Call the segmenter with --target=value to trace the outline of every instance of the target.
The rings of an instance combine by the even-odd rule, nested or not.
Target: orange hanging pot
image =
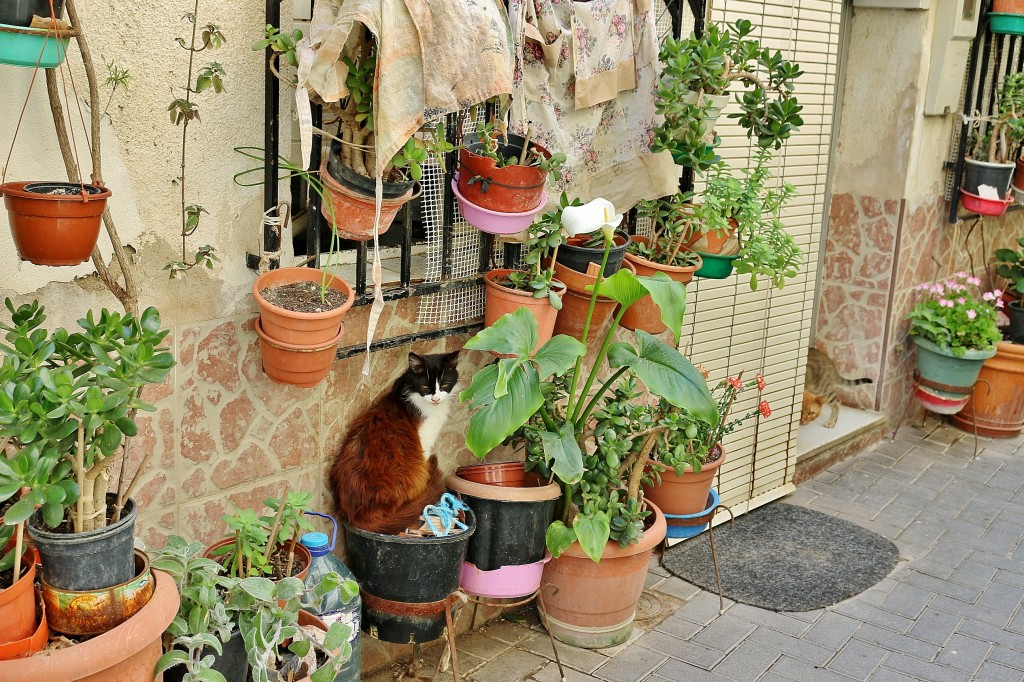
[[[77,265],[89,259],[98,239],[101,219],[111,192],[108,188],[63,182],[10,182],[0,186],[8,213],[10,227],[15,245],[21,259],[38,265],[55,266]]]
[[[366,241],[373,238],[373,230],[376,214],[375,193],[367,194],[364,188],[335,179],[328,170],[328,160],[325,156],[320,169],[320,176],[324,189],[324,194],[321,211],[339,237],[358,241]],[[388,198],[382,194],[381,211],[378,235],[382,235],[389,229],[400,208],[405,204],[420,196],[423,187],[415,181],[412,186],[396,198]]]

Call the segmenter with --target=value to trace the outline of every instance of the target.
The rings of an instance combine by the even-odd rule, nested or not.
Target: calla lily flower
[[[591,233],[603,228],[607,234],[613,233],[614,229],[620,225],[623,218],[623,214],[616,214],[613,204],[607,200],[600,197],[580,206],[568,206],[563,209],[561,219],[563,231],[570,237]]]

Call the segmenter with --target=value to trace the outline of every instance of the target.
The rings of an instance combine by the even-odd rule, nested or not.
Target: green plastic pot
[[[1024,15],[1004,13],[989,13],[990,27],[991,32],[1001,34],[1024,35]]]
[[[702,252],[697,252],[703,262],[702,267],[695,272],[695,276],[710,279],[726,279],[733,273],[733,262],[740,257],[736,255],[707,254]]]
[[[52,35],[48,36],[45,28],[31,33],[20,33],[6,32],[0,33],[3,37],[0,41],[0,63],[15,66],[36,67],[37,62],[40,68],[54,68],[60,65],[65,59],[70,38],[58,38]],[[23,27],[0,24],[0,28],[15,28],[21,31],[30,30]]]
[[[963,356],[955,356],[951,351],[923,338],[912,336],[912,341],[917,345],[915,387],[915,396],[928,410],[941,414],[955,414],[962,409],[970,398],[980,371],[985,360],[994,356],[998,350],[994,347],[986,350],[967,350]]]

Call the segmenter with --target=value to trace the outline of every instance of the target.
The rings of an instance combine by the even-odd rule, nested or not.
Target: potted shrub
[[[941,414],[954,414],[962,409],[970,397],[983,362],[996,354],[996,344],[1001,338],[996,323],[996,311],[1001,299],[993,292],[986,292],[977,298],[974,293],[981,280],[959,271],[948,279],[934,283],[923,283],[916,286],[918,301],[905,317],[911,321],[909,335],[917,347],[917,372],[915,376],[915,395],[926,409]]]
[[[1016,344],[1024,344],[1024,237],[1016,239],[1019,247],[1017,251],[1007,248],[998,249],[995,253],[997,265],[996,274],[1011,281],[1009,288],[1017,293],[1017,300],[1010,302],[1005,309],[1010,321],[1008,333],[1011,341]]]
[[[502,355],[498,362],[478,371],[460,396],[472,412],[465,442],[479,458],[510,437],[525,446],[527,468],[546,478],[554,477],[563,488],[557,518],[547,529],[546,544],[553,558],[544,569],[543,583],[554,586],[543,594],[547,620],[555,636],[580,647],[611,646],[628,638],[652,548],[665,537],[664,516],[642,498],[641,477],[655,439],[646,435],[650,425],[630,418],[647,392],[717,423],[718,414],[703,377],[677,350],[640,330],[633,335],[633,342],[613,343],[614,325],[605,334],[593,366],[584,373],[583,358],[591,320],[585,325],[582,342],[559,334],[537,349],[536,320],[524,311],[517,311],[477,334],[465,347]],[[649,292],[659,304],[662,318],[678,340],[683,311],[683,286],[661,273],[644,278],[622,269],[607,279],[599,274],[592,301],[599,295],[616,300],[620,307],[615,323],[626,309]],[[637,388],[640,381],[647,387],[642,394]],[[603,380],[593,392],[599,375]]]
[[[715,425],[663,400],[649,406],[650,414],[646,421],[657,425],[657,441],[649,460],[649,470],[644,480],[644,495],[661,509],[669,520],[671,538],[672,534],[672,517],[695,514],[705,510],[714,475],[725,461],[724,438],[748,419],[759,414],[764,417],[770,416],[770,407],[766,401],[760,401],[756,409],[730,420],[733,405],[740,391],[756,387],[759,393],[767,385],[759,373],[754,380],[743,382],[741,372],[740,376],[720,381],[712,392],[717,406],[719,418]]]
[[[463,201],[477,207],[501,214],[535,214],[544,207],[544,190],[548,177],[556,181],[561,177],[560,169],[567,159],[563,153],[553,154],[536,143],[529,140],[530,131],[523,137],[506,133],[504,125],[492,123],[484,124],[475,139],[469,138],[459,150],[459,175],[456,190]],[[481,228],[464,215],[469,223]]]
[[[728,101],[732,82],[739,81],[746,89],[737,100],[741,112],[731,114],[747,131],[748,137],[756,137],[759,147],[778,149],[803,122],[799,114],[802,109],[793,93],[794,82],[802,73],[797,65],[784,59],[781,54],[762,47],[758,41],[749,37],[754,29],[750,21],[743,19],[725,27],[710,23],[701,37],[692,34],[686,39],[665,38],[659,56],[663,69],[655,107],[665,120],[654,131],[653,152],[669,150],[678,164],[705,171],[720,159],[713,151],[717,143],[712,127]]]
[[[264,501],[271,513],[259,515],[252,509],[240,509],[222,518],[231,531],[229,537],[215,543],[206,549],[205,556],[223,565],[228,576],[241,577],[268,576],[276,580],[293,576],[303,579],[311,562],[311,554],[298,540],[301,533],[314,530],[313,525],[304,517],[313,496],[307,492],[286,492],[283,498],[270,498]]]
[[[767,165],[772,156],[764,148],[758,152],[754,168],[742,168],[743,180],[732,176],[722,163],[709,175],[701,204],[693,209],[705,234],[727,232],[735,227],[735,245],[727,243],[720,254],[711,254],[700,250],[698,241],[695,246],[703,261],[696,273],[699,277],[721,279],[729,276],[734,267],[739,274],[749,274],[750,289],[757,290],[759,276],[767,276],[775,287],[782,288],[786,279],[795,276],[802,261],[800,249],[782,223],[781,211],[795,189],[785,182],[778,189],[768,186],[773,176]]]
[[[1003,201],[1009,191],[1011,178],[1024,136],[1024,118],[1020,114],[1024,109],[1024,73],[1015,73],[1006,77],[999,87],[997,112],[988,117],[980,117],[972,120],[964,162],[965,168],[961,191],[965,202],[974,201],[973,211],[988,215],[1001,215],[1010,201]],[[982,196],[979,188],[983,185],[994,187],[998,195],[998,200]]]
[[[8,499],[19,490],[27,489],[4,517],[8,526],[24,521],[46,568],[45,584],[58,590],[102,590],[131,581],[137,574],[132,541],[137,508],[131,496],[140,475],[128,479],[124,436],[136,435],[135,410],[154,408],[138,398],[144,386],[164,381],[175,361],[161,344],[169,332],[160,330],[160,316],[155,308],[146,309],[139,318],[103,310],[97,320],[91,312],[78,323],[82,330],[73,333],[61,328],[49,333],[42,326],[46,311],[36,302],[15,308],[9,299],[5,302],[12,315],[10,324],[0,324],[8,342],[0,345],[6,356],[0,370],[0,438],[15,448],[14,456],[0,467],[0,501]],[[109,490],[110,470],[119,454],[123,460],[116,490]],[[137,470],[144,470],[148,453]]]
[[[13,239],[20,258],[38,265],[59,266],[77,265],[89,259],[98,239],[101,219],[112,191],[101,186],[63,182],[11,182],[0,185],[0,192],[4,197]]]

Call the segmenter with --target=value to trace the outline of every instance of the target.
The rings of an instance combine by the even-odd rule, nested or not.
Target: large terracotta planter
[[[56,182],[13,182],[0,185],[0,191],[4,196],[14,243],[20,258],[38,265],[57,266],[77,265],[89,259],[98,238],[102,215],[112,191],[106,188],[85,185],[86,196],[41,193],[49,188],[81,191],[81,187],[70,183]]]
[[[328,311],[315,313],[293,312],[270,303],[260,294],[265,289],[301,282],[312,282],[319,285],[324,281],[324,272],[318,269],[301,267],[292,267],[271,270],[259,276],[253,284],[252,293],[258,307],[264,333],[270,338],[288,344],[309,345],[325,343],[339,335],[343,328],[343,318],[354,302],[354,292],[349,283],[337,276],[327,274],[326,281],[328,287],[341,293],[346,298],[341,307]]]
[[[503,316],[524,307],[530,310],[537,320],[539,337],[538,348],[551,338],[559,311],[555,310],[547,298],[534,298],[530,292],[516,290],[497,283],[514,270],[508,269],[491,270],[484,276],[485,290],[485,326],[492,326]],[[557,294],[564,297],[565,289],[563,284],[556,280],[557,284],[563,287]]]
[[[541,591],[547,626],[554,637],[573,646],[585,648],[605,648],[623,643],[628,639],[632,630],[636,607],[642,593],[652,551],[666,536],[667,528],[664,514],[652,503],[654,524],[644,532],[639,543],[622,548],[615,542],[608,542],[599,564],[592,561],[576,542],[557,559],[552,559],[545,567]]]
[[[153,670],[162,653],[162,633],[178,613],[179,595],[173,579],[162,571],[152,570],[155,588],[152,598],[142,609],[126,622],[109,631],[68,648],[40,652],[33,656],[0,664],[0,678],[12,680],[31,680],[35,682],[154,682]]]
[[[970,399],[962,410],[950,418],[956,426],[966,431],[990,437],[1003,438],[1013,438],[1024,430],[1024,345],[1002,342],[997,345],[996,355],[984,362]]]
[[[328,171],[328,160],[325,155],[320,168],[320,176],[324,189],[324,200],[320,211],[340,238],[361,241],[366,241],[373,238],[373,230],[376,214],[375,196],[366,194],[359,188],[338,182]],[[400,197],[394,199],[382,198],[379,228],[377,234],[384,234],[390,227],[398,211],[401,207],[421,194],[423,188],[417,183]]]
[[[37,628],[36,601],[34,594],[34,584],[36,576],[35,552],[27,549],[22,558],[22,575],[9,587],[0,591],[0,645],[30,638]]]
[[[940,414],[955,414],[962,409],[970,398],[976,381],[984,361],[996,355],[996,348],[985,350],[967,350],[963,356],[954,356],[951,352],[928,340],[915,336],[910,337],[917,346],[916,370],[914,377],[915,397],[927,410]]]
[[[592,263],[589,273],[581,273],[557,262],[554,266],[555,277],[566,285],[566,292],[562,298],[563,308],[558,313],[553,331],[554,335],[563,334],[581,340],[593,292],[585,288],[596,285],[597,280],[596,274],[600,268],[600,263]],[[596,301],[588,334],[588,342],[601,337],[601,331],[613,316],[618,306],[615,300],[599,296]],[[630,262],[623,262],[622,267],[636,274],[636,270]]]
[[[459,176],[458,189],[461,196],[468,202],[489,210],[505,213],[524,213],[536,209],[541,202],[547,178],[547,171],[534,166],[511,165],[499,168],[493,159],[474,152],[482,147],[482,142],[471,142],[459,151]],[[514,155],[519,156],[525,142],[521,136],[509,134],[507,145],[499,145],[499,153],[506,157]],[[530,145],[547,158],[551,156],[550,152],[532,141]]]
[[[660,311],[650,295],[646,295],[627,309],[620,320],[619,325],[627,329],[634,330],[640,329],[651,334],[658,334],[664,332],[667,328],[662,321]],[[696,265],[682,267],[678,266],[663,265],[649,260],[638,255],[626,252],[625,261],[633,267],[636,274],[640,276],[652,276],[657,272],[664,272],[673,280],[686,285],[691,281],[696,270],[701,267],[702,261],[698,255]],[[649,238],[633,236],[633,240],[645,244],[649,243]]]
[[[673,468],[666,468],[661,473],[661,484],[653,486],[643,485],[645,499],[657,505],[664,513],[676,516],[694,514],[705,509],[714,477],[726,458],[723,449],[721,456],[716,460],[701,467],[701,472],[695,472],[689,465],[680,477]],[[658,463],[651,458],[648,462],[648,468],[654,468]]]
[[[308,549],[300,543],[295,543],[295,565],[302,568],[292,576],[301,580],[305,579],[312,561],[312,557]],[[202,555],[206,558],[216,559],[214,552],[222,547],[233,544],[235,542],[234,538],[226,538],[207,547]],[[278,545],[279,549],[286,551],[294,543],[290,540],[282,545]]]

